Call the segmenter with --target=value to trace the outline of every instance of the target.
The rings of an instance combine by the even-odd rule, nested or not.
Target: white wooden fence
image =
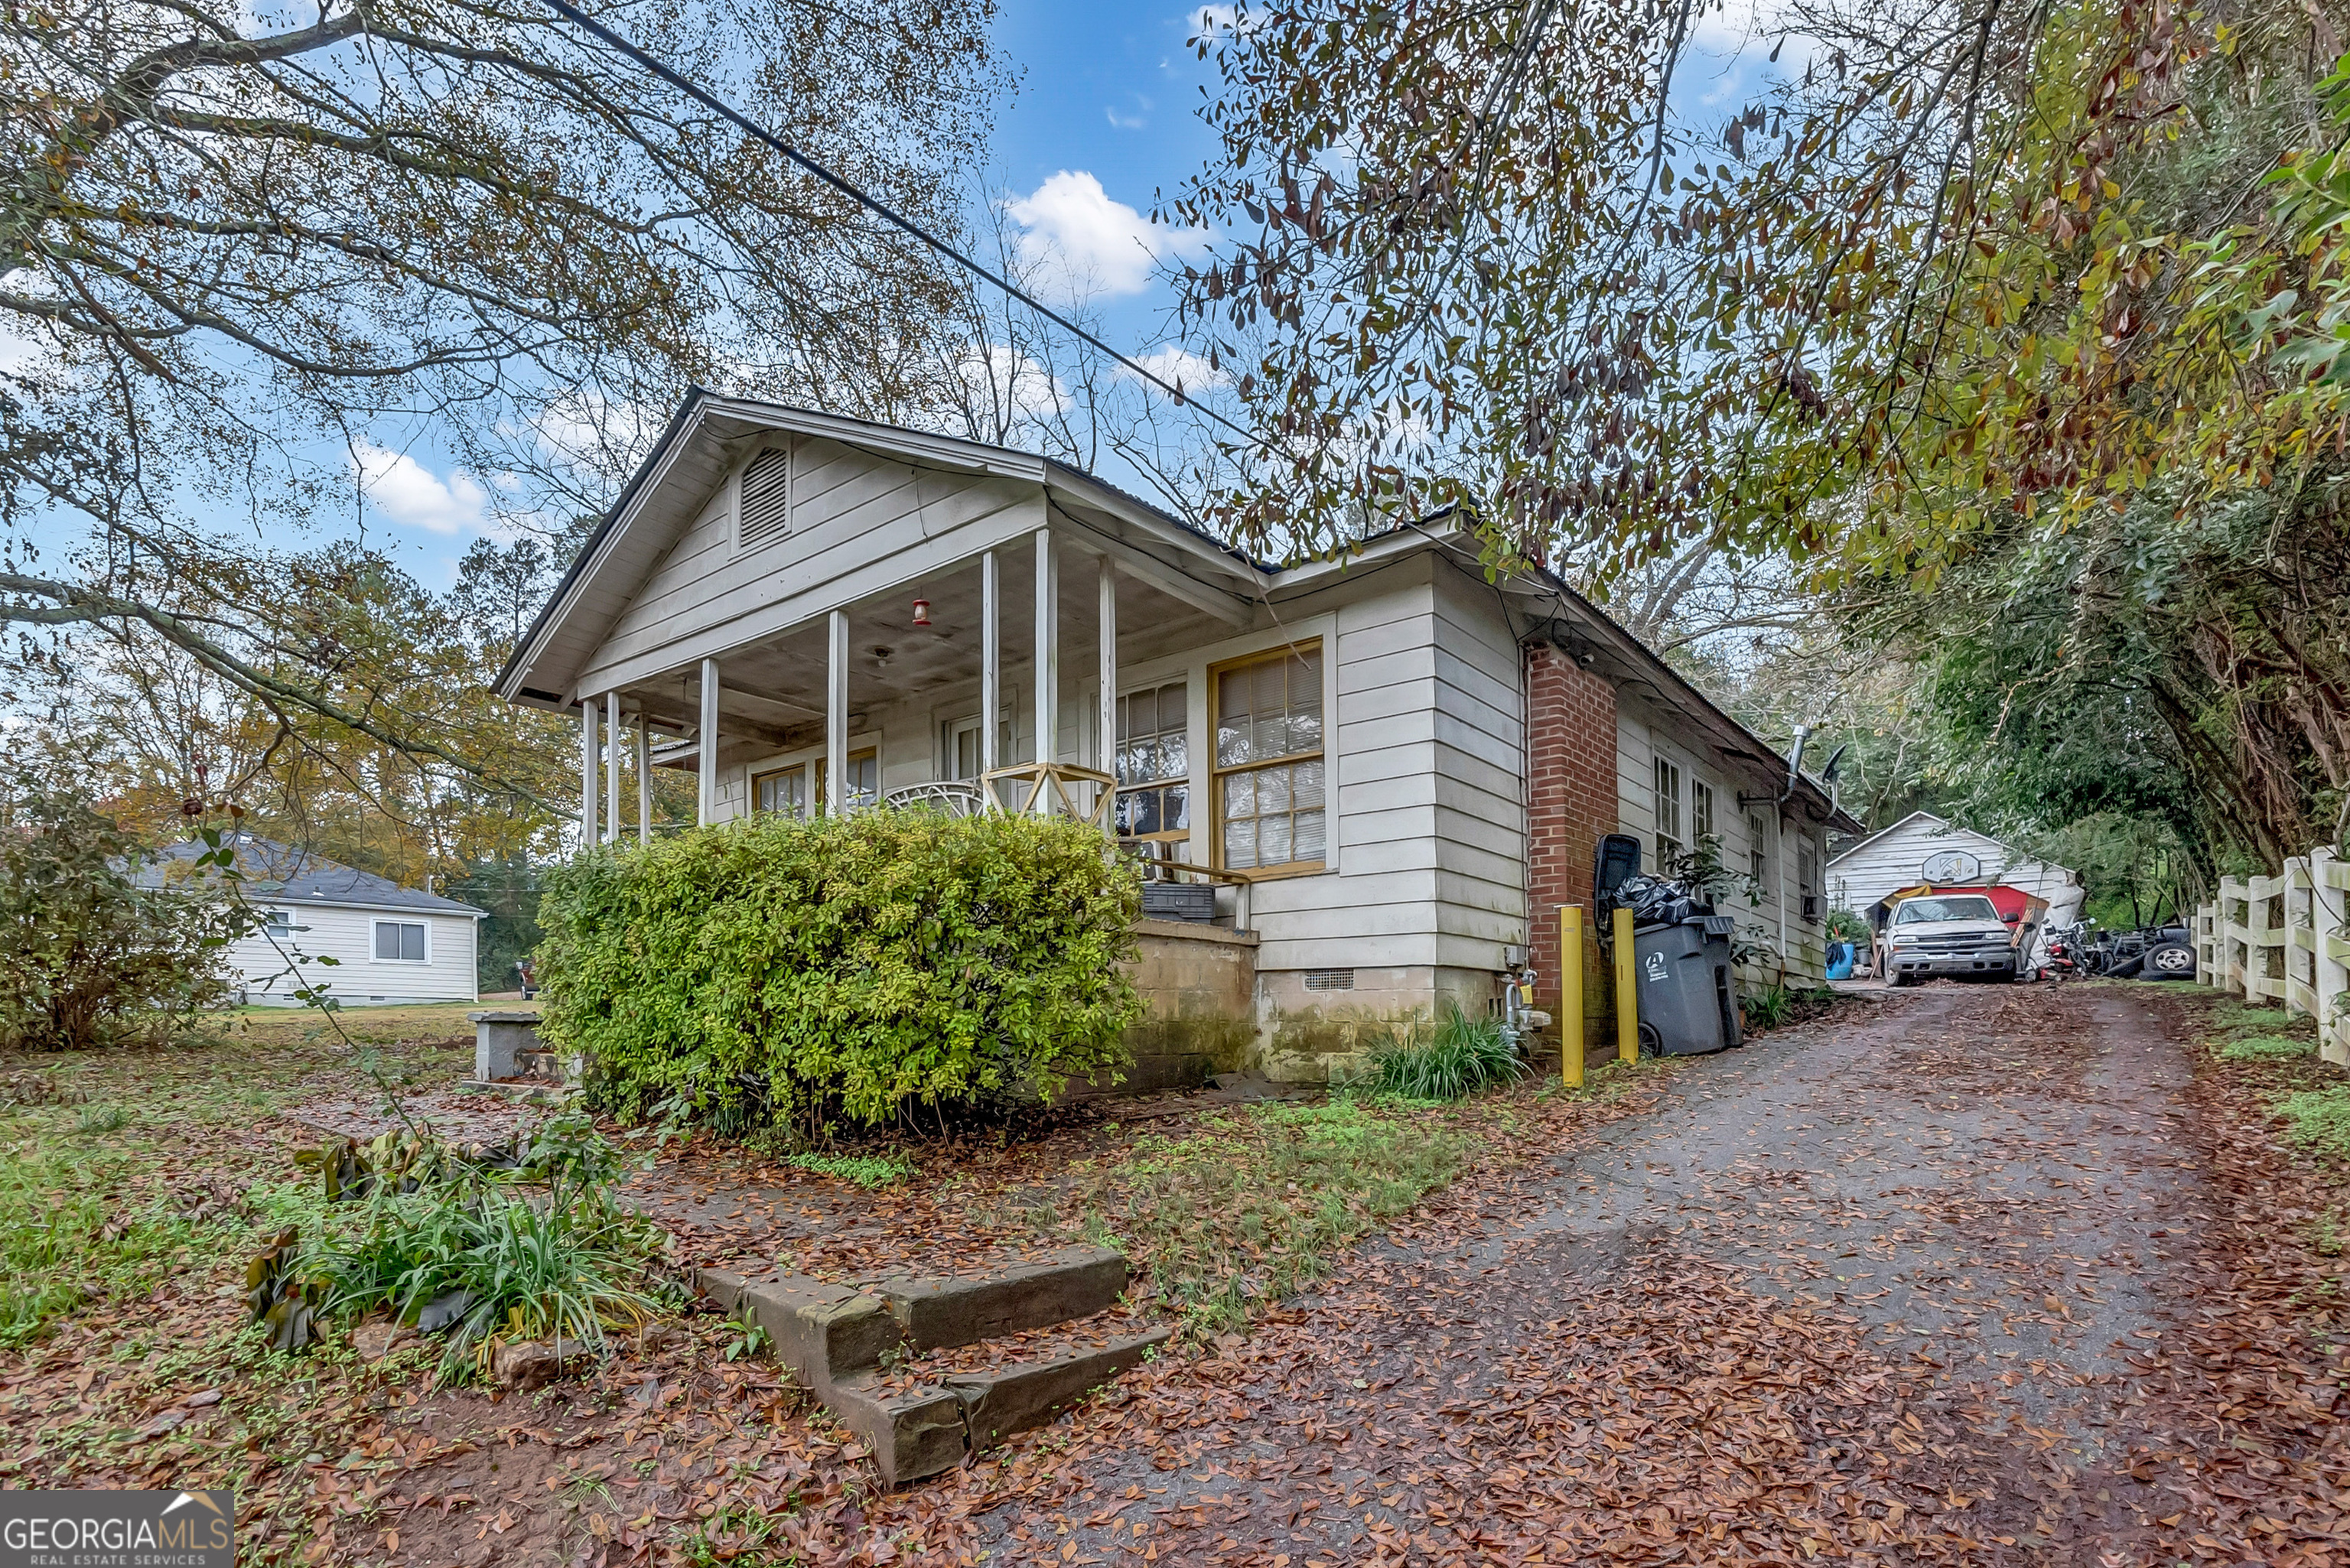
[[[2217,900],[2199,906],[2192,921],[2199,983],[2240,994],[2248,1002],[2268,1001],[2316,1019],[2324,1059],[2350,1066],[2350,864],[2324,847],[2288,861],[2281,876],[2222,879]]]

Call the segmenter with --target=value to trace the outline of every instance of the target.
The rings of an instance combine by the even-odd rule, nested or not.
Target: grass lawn
[[[164,1051],[0,1060],[0,1487],[229,1486],[238,1497],[240,1563],[570,1563],[599,1551],[617,1563],[813,1562],[850,1541],[871,1489],[871,1465],[712,1314],[692,1311],[624,1341],[583,1377],[527,1397],[444,1385],[432,1345],[367,1361],[341,1328],[320,1349],[292,1356],[268,1351],[244,1307],[244,1264],[282,1224],[317,1222],[318,1176],[295,1167],[295,1151],[317,1141],[280,1113],[307,1102],[367,1100],[378,1088],[445,1091],[471,1066],[470,1004],[348,1010],[335,1023],[301,1010],[244,1009],[213,1043]],[[1523,1179],[1568,1141],[1649,1103],[1679,1063],[1603,1069],[1575,1096],[1534,1082],[1451,1106],[1391,1100],[1162,1106],[1158,1116],[1113,1101],[981,1137],[846,1149],[818,1158],[696,1139],[663,1146],[658,1189],[715,1201],[672,1226],[680,1262],[753,1255],[847,1278],[888,1262],[941,1268],[1087,1236],[1117,1243],[1135,1261],[1138,1309],[1171,1315],[1190,1328],[1188,1355],[1323,1275],[1347,1245],[1378,1230],[1411,1225],[1444,1189]],[[785,1550],[783,1536],[803,1527],[833,1542],[825,1552]],[[1008,1454],[1054,1441],[1050,1429],[1017,1440]]]

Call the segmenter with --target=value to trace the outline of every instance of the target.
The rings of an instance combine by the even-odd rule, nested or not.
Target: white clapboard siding
[[[322,987],[348,1006],[421,1002],[478,1000],[475,919],[437,912],[376,910],[307,903],[286,904],[293,929],[279,943],[305,960],[334,959],[336,963],[306,962],[297,980],[282,973],[287,963],[265,936],[255,935],[232,945],[228,954],[235,982],[254,1002],[290,1001],[293,991],[303,984]],[[374,958],[374,925],[379,919],[426,924],[429,959],[424,963],[380,961]]]
[[[1982,834],[1954,826],[1933,815],[1920,810],[1852,846],[1827,865],[1826,877],[1833,900],[1839,906],[1863,911],[1898,889],[1921,882],[1925,860],[1941,851],[1956,849],[1971,854],[1981,863],[1983,877],[2045,898],[2070,883],[2072,875],[2066,868],[2033,858]]]

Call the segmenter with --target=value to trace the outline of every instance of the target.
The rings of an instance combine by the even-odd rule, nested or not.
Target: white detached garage
[[[267,915],[266,928],[234,943],[228,951],[232,983],[252,1005],[297,1005],[296,990],[321,986],[347,1006],[477,1001],[476,927],[485,911],[452,899],[412,888],[307,851],[251,836],[240,836],[235,846],[246,898]],[[206,846],[191,842],[162,849],[140,875],[151,885],[183,876]]]

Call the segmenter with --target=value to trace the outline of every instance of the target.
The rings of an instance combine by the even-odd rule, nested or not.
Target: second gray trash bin
[[[1677,1055],[1712,1053],[1742,1044],[1740,1014],[1731,960],[1730,937],[1735,923],[1728,915],[1696,915],[1676,923],[1644,926],[1634,932],[1634,953],[1638,981],[1638,1025],[1644,1054]]]

